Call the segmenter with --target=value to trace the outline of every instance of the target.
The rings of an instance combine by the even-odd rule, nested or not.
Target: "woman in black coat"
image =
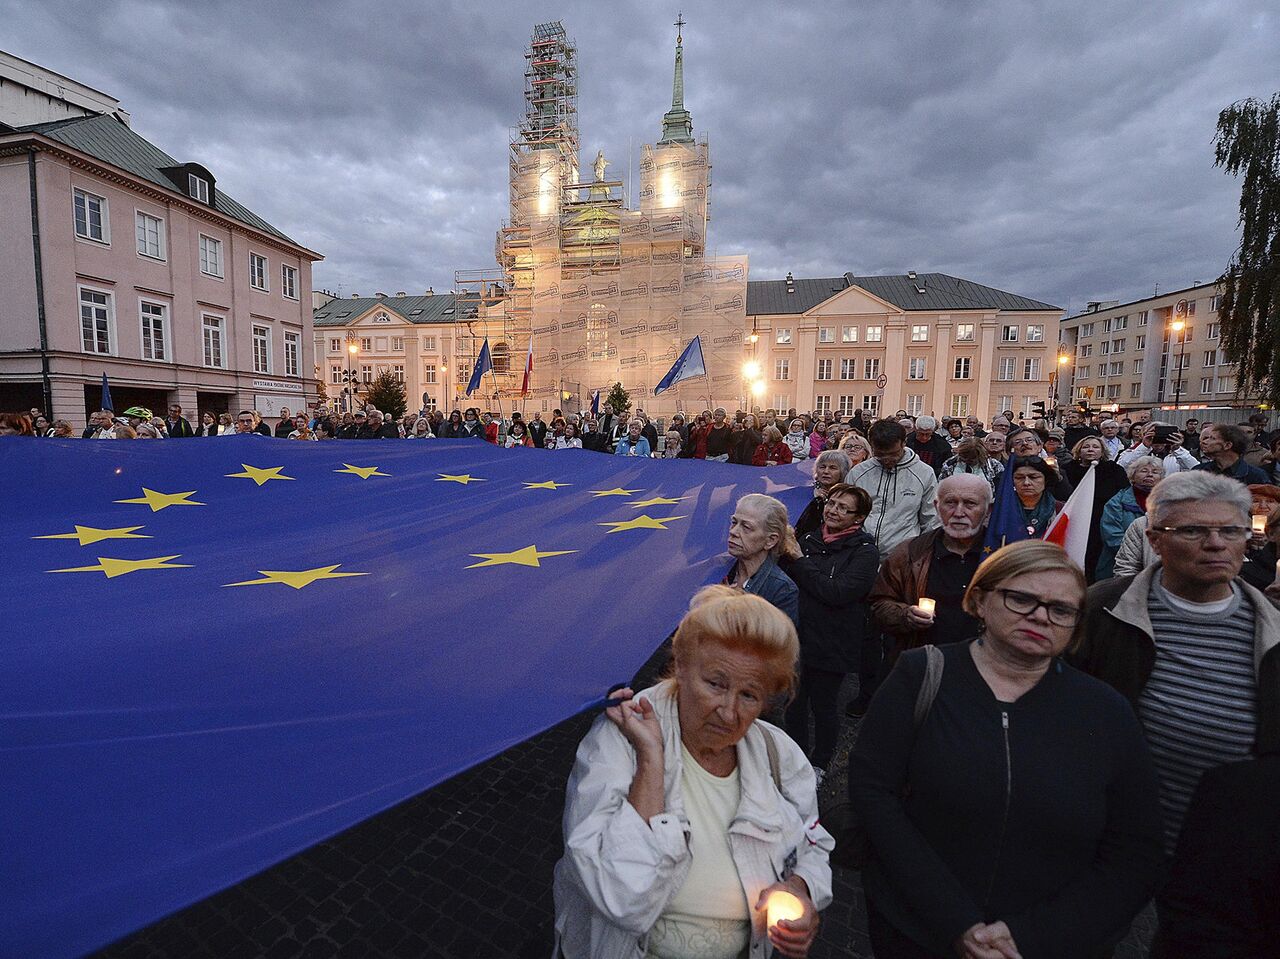
[[[944,665],[936,694],[922,718],[915,712],[926,673],[926,650],[905,651],[869,706],[849,764],[850,798],[871,847],[871,860],[862,873],[872,947],[877,959],[912,959],[1000,954],[1028,959],[1099,959],[1107,957],[1161,881],[1164,853],[1157,780],[1140,724],[1128,702],[1108,685],[1066,665],[1059,657],[1079,634],[1086,594],[1083,575],[1061,548],[1038,539],[1008,545],[987,558],[974,574],[964,600],[965,611],[982,620],[986,628],[976,641],[941,646]]]
[[[1072,460],[1063,465],[1061,469],[1073,489],[1077,488],[1093,463],[1095,474],[1095,488],[1093,508],[1093,522],[1090,527],[1085,562],[1085,569],[1088,583],[1093,583],[1097,565],[1103,546],[1100,525],[1103,507],[1114,496],[1122,490],[1129,488],[1130,484],[1126,470],[1111,460],[1100,437],[1088,436],[1078,441],[1072,451]]]
[[[799,540],[802,557],[783,562],[783,569],[799,589],[799,630],[801,670],[798,694],[786,713],[787,732],[806,751],[820,781],[833,756],[840,727],[838,696],[845,674],[858,666],[863,643],[868,641],[868,608],[865,602],[878,572],[879,554],[874,539],[861,528],[872,507],[870,495],[858,487],[837,483],[827,491],[821,527]],[[810,712],[814,720],[814,744],[810,753],[808,730]]]
[[[752,465],[752,458],[757,448],[763,440],[762,429],[759,417],[754,414],[746,414],[743,419],[741,429],[735,430],[732,434],[729,455],[729,462],[744,465]]]

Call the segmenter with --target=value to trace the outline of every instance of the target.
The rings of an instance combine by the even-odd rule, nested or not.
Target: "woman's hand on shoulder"
[[[663,755],[663,733],[652,704],[647,700],[636,698],[632,689],[626,687],[614,692],[614,698],[628,700],[615,707],[605,709],[606,718],[616,726],[635,750],[639,758],[657,758]]]
[[[819,915],[810,898],[806,884],[795,875],[789,879],[773,884],[762,891],[755,906],[756,910],[765,910],[770,893],[777,890],[790,893],[798,898],[804,907],[804,914],[797,920],[782,920],[767,929],[768,937],[777,951],[790,959],[800,959],[807,956],[818,931]]]
[[[957,955],[962,959],[1022,959],[1008,927],[1003,921],[987,924],[977,923],[959,937],[954,944]]]

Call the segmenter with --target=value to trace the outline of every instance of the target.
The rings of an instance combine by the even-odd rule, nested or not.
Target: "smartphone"
[[[1153,439],[1153,443],[1158,444],[1167,444],[1171,435],[1178,431],[1175,426],[1160,425],[1155,428]]]

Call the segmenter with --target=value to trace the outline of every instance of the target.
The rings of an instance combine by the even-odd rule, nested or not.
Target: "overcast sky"
[[[714,173],[709,249],[749,255],[752,279],[940,270],[1078,311],[1087,300],[1142,297],[1217,277],[1236,248],[1238,184],[1211,165],[1217,111],[1243,96],[1266,98],[1280,88],[1280,22],[1274,0],[1182,0],[1178,2],[906,0],[787,4],[757,0],[610,2],[245,2],[0,0],[0,48],[112,94],[132,113],[134,129],[180,160],[204,162],[225,190],[299,242],[324,254],[312,284],[349,294],[450,289],[455,270],[493,267],[494,232],[507,215],[507,135],[522,113],[523,52],[534,22],[559,18],[578,45],[583,167],[603,148],[619,179],[643,142],[654,142],[670,100],[675,13],[684,10],[686,102],[698,136],[709,135]]]

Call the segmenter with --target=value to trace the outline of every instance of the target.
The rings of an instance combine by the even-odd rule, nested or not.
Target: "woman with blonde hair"
[[[1083,573],[1059,546],[1031,539],[1000,548],[977,568],[962,604],[985,627],[975,641],[905,651],[878,691],[862,724],[850,763],[850,797],[870,846],[870,861],[862,871],[872,948],[878,959],[1041,956],[1100,959],[1110,953],[1159,884],[1163,863],[1163,835],[1156,777],[1140,724],[1128,702],[1110,686],[1066,664],[1061,657],[1081,636],[1086,587]]]
[[[798,645],[793,623],[763,599],[716,585],[700,591],[673,637],[673,677],[639,693],[623,688],[581,742],[567,787],[564,817],[564,855],[554,870],[556,953],[566,959],[700,956],[727,959],[744,955],[764,957],[770,946],[786,957],[805,957],[816,935],[819,911],[831,901],[830,836],[819,823],[815,782],[809,763],[790,738],[759,718],[767,704],[793,691]],[[799,899],[801,918],[767,923],[766,904],[771,896],[786,893]]]
[[[779,566],[779,560],[798,557],[800,552],[785,505],[775,498],[762,494],[747,494],[740,498],[730,519],[728,551],[735,561],[724,581],[726,585],[738,587],[749,593],[760,596],[784,612],[794,623],[798,623],[798,593],[795,585]]]
[[[792,450],[784,441],[781,431],[775,426],[765,427],[761,441],[748,461],[754,466],[772,466],[792,463]]]
[[[850,458],[850,468],[870,458],[872,454],[868,440],[859,433],[849,431],[840,442],[838,448]]]

